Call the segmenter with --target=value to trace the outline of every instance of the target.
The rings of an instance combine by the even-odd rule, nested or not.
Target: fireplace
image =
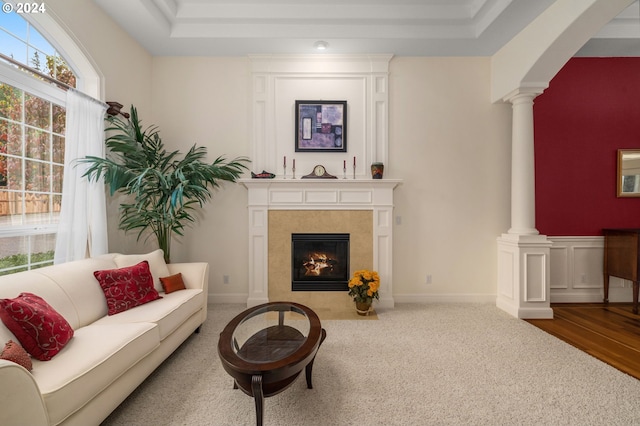
[[[349,234],[339,233],[292,233],[291,238],[291,265],[292,291],[347,291],[349,278]]]
[[[271,301],[286,300],[304,304],[313,308],[328,309],[344,303],[351,309],[352,301],[343,293],[336,291],[292,291],[291,240],[292,233],[346,233],[350,234],[349,269],[372,269],[378,271],[381,279],[379,307],[393,308],[393,191],[401,181],[385,177],[385,179],[241,179],[242,184],[248,189],[249,251],[249,277],[247,306],[251,307]]]

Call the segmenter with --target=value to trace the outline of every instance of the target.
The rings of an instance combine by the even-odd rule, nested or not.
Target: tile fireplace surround
[[[284,299],[313,306],[349,302],[344,292],[291,292],[290,259],[290,234],[298,232],[317,232],[322,233],[343,232],[351,234],[350,253],[350,276],[355,269],[370,268],[377,270],[381,278],[379,307],[390,308],[394,306],[392,277],[393,257],[393,190],[402,181],[394,179],[373,180],[369,179],[243,179],[239,181],[248,189],[249,244],[249,293],[246,306],[250,307],[276,299]]]

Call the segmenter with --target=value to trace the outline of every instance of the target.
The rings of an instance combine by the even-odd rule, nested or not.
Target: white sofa
[[[105,295],[93,274],[96,270],[115,269],[139,261],[140,257],[117,254],[108,255],[43,268],[0,277],[0,299],[14,298],[23,292],[30,292],[41,297],[68,321],[74,330],[74,335],[64,348],[49,361],[32,360],[33,368],[31,372],[15,363],[0,358],[0,425],[98,425],[188,337],[205,321],[207,312],[208,263],[187,263],[160,265],[171,275],[181,273],[187,289],[168,293],[159,292],[162,298],[108,317]],[[0,321],[0,350],[10,340],[17,341],[16,337]],[[152,275],[154,270],[150,260]]]

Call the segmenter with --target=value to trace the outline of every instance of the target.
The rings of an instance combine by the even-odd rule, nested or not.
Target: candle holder
[[[356,166],[354,163],[353,168],[353,178],[355,181],[356,177]]]
[[[296,169],[294,165],[292,168],[292,179],[296,179],[295,176],[295,171]]]
[[[347,170],[346,165],[344,165],[343,170],[343,179],[347,179],[347,175],[346,174]]]
[[[283,167],[283,179],[286,179],[286,164],[284,164]]]

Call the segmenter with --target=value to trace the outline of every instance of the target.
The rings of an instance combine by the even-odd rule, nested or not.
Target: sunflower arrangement
[[[368,270],[356,270],[348,284],[349,290],[349,295],[353,297],[354,301],[358,303],[372,303],[373,299],[379,299],[378,291],[380,284],[380,278],[377,272]]]

